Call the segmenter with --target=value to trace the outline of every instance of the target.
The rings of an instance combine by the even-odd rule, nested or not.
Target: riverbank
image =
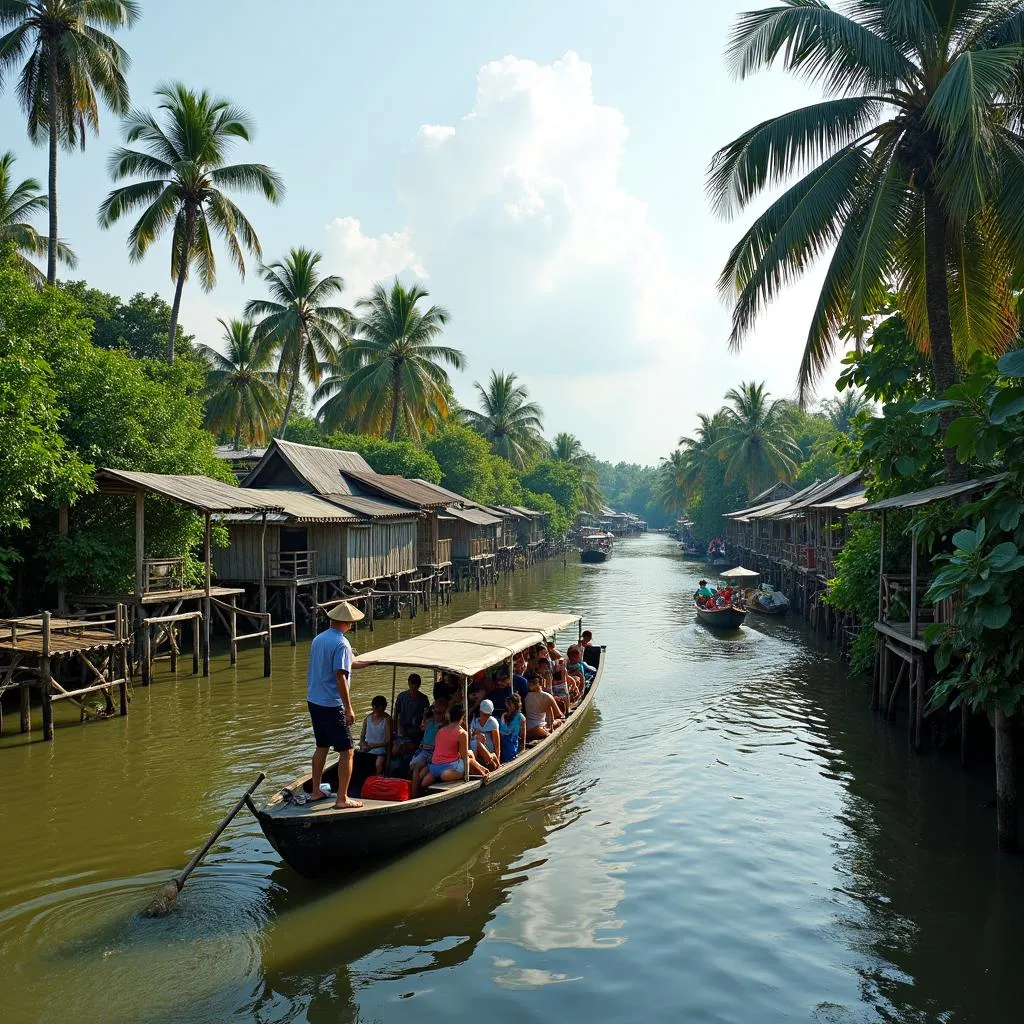
[[[170,919],[144,923],[133,914],[200,841],[258,769],[268,771],[268,789],[304,769],[311,745],[304,707],[305,643],[275,646],[274,676],[264,681],[258,651],[243,652],[236,667],[217,654],[210,679],[169,678],[161,665],[156,686],[138,691],[129,717],[61,730],[54,746],[0,739],[0,759],[10,784],[0,794],[5,839],[0,868],[0,959],[7,1019],[45,1022],[73,1014],[76,1021],[370,1020],[433,1019],[457,1002],[483,1001],[501,1018],[538,1019],[774,1021],[1001,1021],[1017,1012],[1010,951],[1018,947],[1024,886],[1018,861],[998,857],[992,848],[988,773],[961,773],[954,757],[915,758],[903,734],[870,715],[865,681],[847,677],[835,651],[794,620],[755,622],[734,638],[719,638],[695,624],[689,598],[696,578],[665,536],[622,541],[606,565],[547,562],[498,584],[502,606],[573,607],[609,648],[609,668],[592,720],[563,762],[494,810],[422,849],[347,882],[312,884],[285,869],[248,818],[232,826],[190,883]],[[472,592],[413,620],[383,621],[356,641],[378,646],[494,604],[492,591]],[[363,673],[354,682],[360,714],[376,692],[390,693],[390,673]]]

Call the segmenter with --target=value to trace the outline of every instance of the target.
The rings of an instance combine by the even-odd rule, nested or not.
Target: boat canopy
[[[506,661],[519,651],[553,636],[559,631],[579,623],[582,617],[571,613],[522,610],[518,611],[490,611],[480,612],[452,624],[357,656],[360,665],[387,665],[434,669],[470,676]]]
[[[741,566],[739,566],[719,574],[720,577],[726,579],[744,579],[757,577],[761,574],[756,571],[747,569]]]

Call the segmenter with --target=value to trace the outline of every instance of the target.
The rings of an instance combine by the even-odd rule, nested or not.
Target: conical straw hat
[[[326,610],[326,615],[331,621],[346,622],[358,622],[364,618],[364,613],[347,601],[342,601]]]

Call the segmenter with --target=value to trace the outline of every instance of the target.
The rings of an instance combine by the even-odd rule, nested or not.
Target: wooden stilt
[[[152,681],[152,627],[147,624],[142,625],[143,637],[142,674],[142,686],[149,686]]]
[[[294,582],[289,588],[290,612],[291,625],[290,626],[290,642],[293,647],[297,645],[297,625],[296,621],[297,601],[297,586]]]
[[[198,675],[200,670],[200,639],[201,619],[198,615],[192,619],[192,675]]]
[[[52,741],[54,737],[53,715],[51,697],[50,623],[51,617],[49,611],[43,611],[42,616],[42,650],[40,662],[40,684],[42,711],[42,718],[43,740]]]
[[[230,664],[235,665],[237,662],[237,626],[236,595],[231,595],[230,600],[231,609],[229,613],[230,639]]]
[[[271,615],[265,612],[262,623],[265,634],[263,641],[264,669],[263,674],[265,678],[270,677],[272,664],[272,634]]]
[[[28,685],[22,685],[20,688],[20,732],[24,734],[29,733],[31,729],[30,689]]]
[[[203,677],[209,677],[210,671],[212,617],[211,594],[211,514],[206,512],[204,519],[205,594],[203,602]]]

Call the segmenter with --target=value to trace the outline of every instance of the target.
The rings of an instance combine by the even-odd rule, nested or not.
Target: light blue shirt
[[[344,707],[344,702],[338,691],[336,672],[342,670],[351,675],[352,651],[350,643],[344,634],[330,626],[314,638],[310,648],[307,671],[307,700],[311,703],[327,707]]]

